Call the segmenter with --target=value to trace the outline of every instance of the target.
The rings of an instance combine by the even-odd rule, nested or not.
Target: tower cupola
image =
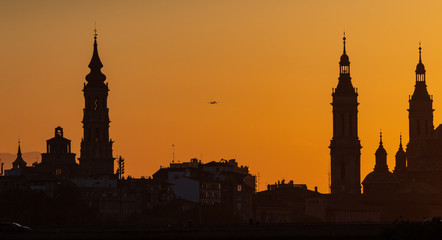
[[[415,74],[416,72],[416,82],[425,82],[425,74],[426,72],[424,64],[422,63],[421,52],[422,48],[421,47],[421,43],[419,43],[419,61],[416,67]]]
[[[376,162],[374,170],[377,171],[388,171],[387,160],[387,153],[384,147],[383,148],[382,136],[382,132],[380,132],[380,139],[379,146],[375,154],[376,158]]]
[[[350,63],[348,55],[346,53],[346,39],[345,34],[344,32],[343,43],[343,54],[341,55],[339,64],[340,66],[340,74],[350,74]]]

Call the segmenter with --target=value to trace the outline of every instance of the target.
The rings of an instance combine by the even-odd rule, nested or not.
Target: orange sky
[[[426,67],[429,92],[434,95],[435,127],[441,121],[442,97],[442,41],[441,1],[281,1],[235,0],[205,1],[19,1],[0,1],[0,95],[1,117],[0,152],[16,152],[17,138],[21,138],[23,151],[45,151],[45,140],[52,137],[54,128],[61,124],[67,138],[72,139],[73,149],[78,155],[82,134],[83,84],[92,51],[94,22],[97,22],[100,55],[110,88],[109,102],[111,123],[110,135],[115,142],[113,152],[126,158],[126,173],[135,176],[150,176],[161,166],[166,166],[172,159],[172,143],[176,146],[176,159],[183,161],[202,156],[204,162],[222,159],[237,158],[240,163],[249,166],[253,174],[260,174],[260,191],[268,184],[284,178],[307,184],[310,189],[318,185],[320,192],[328,192],[329,151],[328,147],[332,134],[331,89],[337,85],[339,58],[342,52],[342,31],[346,31],[353,83],[359,90],[359,136],[362,144],[361,177],[372,171],[379,132],[382,127],[390,170],[394,167],[394,155],[397,150],[400,132],[404,133],[404,142],[408,142],[408,97],[414,87],[414,72],[418,59],[418,42],[422,41],[424,63]],[[220,101],[218,105],[207,104],[212,100]]]

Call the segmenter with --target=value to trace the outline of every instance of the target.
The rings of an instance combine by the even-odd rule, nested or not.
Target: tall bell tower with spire
[[[337,87],[333,91],[332,96],[333,100],[332,104],[333,108],[333,137],[330,144],[331,166],[331,194],[361,194],[360,173],[360,149],[362,148],[358,136],[358,122],[357,117],[359,104],[357,100],[358,95],[357,90],[352,84],[350,74],[350,63],[348,55],[346,53],[346,38],[344,32],[343,43],[343,53],[340,59],[339,66],[339,79]]]
[[[407,146],[407,158],[409,170],[416,170],[425,167],[425,156],[423,155],[424,149],[425,139],[432,135],[434,131],[433,118],[433,105],[432,107],[433,99],[427,90],[426,79],[426,71],[423,63],[422,62],[421,51],[422,49],[419,42],[419,61],[416,67],[415,74],[416,74],[415,81],[415,88],[413,94],[409,99],[409,142]]]
[[[113,141],[109,139],[109,110],[107,104],[107,99],[109,90],[107,82],[105,84],[106,76],[100,71],[103,66],[99,57],[97,46],[97,34],[95,28],[94,41],[94,45],[92,58],[89,64],[90,72],[86,77],[86,82],[83,89],[85,101],[83,124],[84,135],[81,144],[80,156],[79,161],[82,174],[88,176],[113,176],[114,172],[114,159],[112,149]]]

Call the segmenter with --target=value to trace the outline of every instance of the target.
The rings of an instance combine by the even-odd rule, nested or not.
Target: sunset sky
[[[111,122],[110,135],[114,142],[114,153],[126,158],[126,176],[150,176],[161,166],[168,166],[172,159],[172,144],[175,144],[175,160],[186,161],[195,156],[205,162],[236,158],[240,164],[249,166],[252,174],[259,174],[259,189],[264,191],[265,185],[284,179],[307,184],[310,189],[318,186],[320,192],[328,193],[328,174],[330,166],[329,144],[332,136],[332,117],[331,94],[338,81],[338,64],[342,49],[342,33],[346,32],[353,85],[359,89],[359,136],[362,145],[361,180],[373,169],[375,153],[382,128],[390,171],[394,168],[394,158],[402,131],[404,143],[408,143],[408,95],[412,94],[415,79],[414,72],[418,59],[418,42],[422,42],[424,64],[427,70],[427,83],[430,94],[434,95],[435,127],[442,121],[442,1],[375,0],[367,1],[280,1],[236,0],[166,1],[34,1],[0,0],[0,152],[16,153],[18,138],[21,138],[23,152],[46,151],[45,140],[53,137],[55,127],[62,126],[66,137],[72,140],[73,151],[79,156],[84,102],[82,89],[92,52],[94,22],[97,26],[99,52],[110,89],[108,102]],[[207,103],[213,100],[220,101],[216,106]],[[35,160],[25,159],[30,164]]]

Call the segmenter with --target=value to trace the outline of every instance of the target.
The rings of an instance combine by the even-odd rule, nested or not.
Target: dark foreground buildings
[[[115,160],[112,150],[113,143],[109,135],[109,111],[107,101],[109,90],[105,75],[101,72],[102,64],[98,54],[97,38],[95,34],[92,58],[89,64],[90,71],[83,89],[85,102],[80,156],[76,162],[76,154],[71,152],[71,141],[65,137],[62,127],[55,128],[54,137],[46,141],[46,153],[42,153],[42,161],[30,164],[23,159],[19,142],[17,158],[0,179],[0,221],[18,221],[33,223],[78,223],[121,222],[166,224],[183,223],[189,224],[253,222],[259,223],[314,222],[373,222],[401,220],[415,220],[442,215],[442,125],[433,128],[433,99],[427,90],[425,70],[419,49],[419,61],[416,68],[415,91],[409,99],[409,142],[404,150],[401,136],[396,156],[396,166],[391,171],[387,164],[387,151],[384,147],[381,133],[373,171],[364,178],[361,190],[360,162],[361,146],[358,134],[358,90],[353,86],[350,74],[350,63],[345,44],[339,64],[339,78],[337,86],[332,92],[333,122],[333,136],[330,143],[331,167],[331,194],[322,194],[316,190],[309,190],[306,185],[283,181],[268,186],[267,190],[256,193],[256,180],[247,166],[240,166],[235,159],[204,163],[196,159],[180,163],[172,162],[169,167],[161,168],[150,178],[123,178],[124,162],[120,157],[118,171],[114,169]]]
[[[162,168],[155,173],[153,178],[143,178],[123,177],[124,169],[124,160],[120,157],[117,174],[114,169],[115,160],[112,148],[113,143],[109,135],[109,109],[107,103],[109,90],[105,75],[100,71],[103,66],[98,54],[97,35],[95,34],[91,61],[88,66],[90,70],[83,88],[85,103],[83,111],[83,135],[78,163],[75,158],[76,154],[71,152],[71,141],[64,136],[63,128],[59,127],[55,128],[54,137],[47,141],[46,153],[42,153],[41,161],[29,164],[23,159],[19,142],[17,157],[11,168],[1,172],[0,185],[0,221],[17,221],[32,223],[78,223],[119,222],[156,223],[216,222],[220,223],[235,222],[243,222],[253,217],[253,196],[255,192],[255,177],[249,173],[248,167],[241,166],[234,160],[204,163],[195,159],[187,163],[171,163],[170,168]]]

